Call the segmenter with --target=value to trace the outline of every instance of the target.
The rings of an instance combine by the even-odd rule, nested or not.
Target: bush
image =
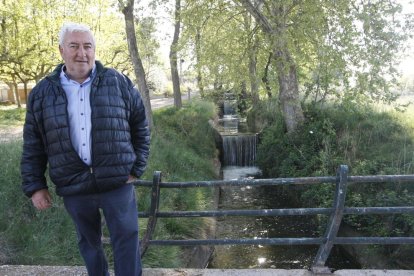
[[[309,105],[305,107],[305,122],[295,133],[287,134],[281,124],[276,121],[262,132],[258,150],[258,164],[266,177],[295,177],[335,175],[340,164],[348,164],[351,175],[411,174],[413,174],[413,164],[414,138],[412,129],[403,124],[402,115],[390,112],[377,112],[372,109],[357,110],[349,110],[340,106],[330,106],[323,108]],[[414,183],[404,184],[371,184],[351,185],[348,190],[346,206],[380,206],[411,205],[413,200]],[[397,232],[412,235],[414,223],[414,219],[407,219],[407,215],[390,216],[346,216],[345,220],[348,224],[373,234],[392,235]],[[307,207],[332,207],[333,185],[323,184],[321,185],[312,185],[303,192],[300,199],[303,205]]]
[[[413,149],[412,133],[400,123],[399,119],[388,113],[384,112],[378,113],[369,109],[350,112],[340,107],[317,108],[313,106],[306,106],[305,111],[305,122],[295,133],[287,134],[280,122],[275,122],[262,133],[258,150],[258,163],[265,175],[273,177],[294,176],[302,176],[335,174],[339,164],[348,164],[353,174],[396,174],[413,172],[412,166],[407,166],[407,162],[412,163],[412,159],[407,159],[407,150]]]

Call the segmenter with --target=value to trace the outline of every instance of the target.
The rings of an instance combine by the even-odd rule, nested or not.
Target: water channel
[[[221,245],[215,247],[213,255],[209,264],[209,268],[219,268],[223,269],[232,268],[267,268],[290,269],[309,269],[318,250],[318,245],[295,245],[287,246],[273,245]],[[305,216],[248,217],[231,216],[217,219],[216,239],[224,239],[288,237],[292,238],[307,237],[318,237],[317,226],[313,217]],[[224,180],[239,179],[247,177],[260,178],[260,169],[254,166],[256,151],[257,138],[255,134],[249,133],[242,133],[238,131],[237,117],[227,116],[222,122],[224,127],[221,131],[222,142],[222,174]],[[236,209],[243,209],[298,208],[290,199],[287,193],[286,187],[265,186],[259,187],[233,187],[220,187],[219,209],[227,210]],[[338,269],[356,269],[360,266],[350,259],[339,248],[334,247],[326,265],[331,268]],[[225,130],[225,124],[230,125],[230,130]]]

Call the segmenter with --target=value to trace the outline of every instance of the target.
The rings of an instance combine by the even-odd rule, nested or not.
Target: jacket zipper
[[[94,93],[96,93],[96,89],[94,89],[97,85],[98,80],[98,76],[96,75],[95,74],[95,78],[92,80],[89,97],[90,107],[91,112],[90,116],[91,124],[90,143],[91,147],[90,146],[91,154],[91,164],[89,168],[90,172],[93,177],[93,185],[95,188],[97,192],[99,192],[99,188],[97,184],[95,175],[94,174],[94,167],[93,169],[94,161],[94,143],[93,145],[94,137],[94,131],[93,116],[94,110],[93,101]]]

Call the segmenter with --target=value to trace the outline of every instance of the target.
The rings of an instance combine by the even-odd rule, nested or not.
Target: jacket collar
[[[58,65],[47,77],[49,80],[58,85],[60,85],[60,74],[64,65],[64,63],[62,63]],[[95,83],[99,77],[106,69],[101,62],[96,60],[95,62],[96,68],[96,74],[94,82]]]

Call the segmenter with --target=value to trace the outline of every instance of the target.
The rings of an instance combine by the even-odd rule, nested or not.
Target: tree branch
[[[266,17],[263,14],[258,7],[261,3],[255,6],[250,0],[238,0],[241,4],[255,19],[262,27],[266,33],[273,33],[273,28]]]

